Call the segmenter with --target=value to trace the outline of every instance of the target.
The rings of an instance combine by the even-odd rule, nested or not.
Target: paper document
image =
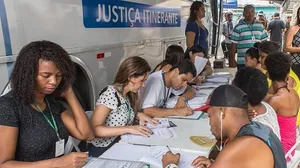
[[[134,161],[145,162],[157,167],[162,167],[162,163],[161,161],[163,156],[167,151],[168,153],[168,148],[165,146],[144,146],[128,144],[121,143],[117,143],[102,155],[100,157],[115,159],[123,158],[123,160]],[[179,163],[179,168],[193,168],[190,166],[192,162],[198,155],[175,150],[170,150],[174,153],[180,153],[181,155]],[[128,151],[132,151],[133,152],[128,152]]]
[[[146,137],[141,135],[127,134],[121,136],[121,141],[124,142],[133,142],[142,140],[153,139],[168,139],[173,137],[177,137],[177,135],[173,128],[157,128],[155,129],[151,129],[152,133],[153,133],[150,137]]]
[[[194,86],[192,87],[195,88],[197,90],[211,88],[216,88],[220,86],[222,84],[207,82],[201,84],[200,85]]]
[[[168,119],[166,118],[153,118],[159,121],[159,124],[157,125],[153,125],[150,123],[146,123],[146,126],[151,129],[164,128],[168,128],[170,127],[170,123]],[[145,125],[142,123],[140,123],[140,125]]]
[[[208,78],[208,79],[212,78],[221,77],[230,78],[231,76],[232,75],[228,72],[216,72],[218,73],[214,73],[206,78]]]
[[[162,163],[161,159],[162,160],[163,155],[169,151],[167,147],[161,146],[153,146],[146,154],[145,152],[145,156],[142,157],[139,161],[143,162],[148,163],[157,167],[163,167]],[[184,152],[176,151],[172,151],[171,149],[172,152],[177,153],[181,153],[178,167],[181,168],[192,168],[191,164],[193,161],[197,156],[196,154],[188,154]]]
[[[107,159],[93,158],[89,158],[88,157],[87,162],[83,167],[84,168],[105,168],[103,167],[112,168],[141,168],[146,164],[142,162],[126,161],[117,160]]]
[[[151,149],[151,146],[143,145],[134,145],[126,143],[116,143],[99,157],[100,158],[106,158],[119,160],[136,161],[140,160],[142,156],[144,156],[147,151]]]
[[[194,98],[187,101],[188,106],[189,106],[193,109],[198,107],[205,103],[208,97],[208,95],[205,96],[203,95],[199,97],[194,97]],[[175,96],[169,99],[168,100],[166,103],[166,108],[174,108],[177,102],[178,98],[179,97]]]
[[[225,84],[229,82],[229,78],[225,77],[218,77],[214,78],[210,78],[206,79],[207,82],[216,83],[224,83]]]
[[[197,76],[198,75],[202,72],[205,67],[206,63],[207,63],[208,59],[197,56],[195,58],[195,63],[194,64],[197,72]]]
[[[192,115],[188,116],[170,116],[167,118],[171,118],[184,119],[190,119],[195,120],[200,119],[203,112],[197,111],[198,112],[194,112]]]

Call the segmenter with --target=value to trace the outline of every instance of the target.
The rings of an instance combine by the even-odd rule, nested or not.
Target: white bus
[[[125,1],[117,0],[7,0],[0,0],[0,15],[1,19],[0,24],[0,90],[4,89],[3,93],[9,89],[8,85],[9,77],[13,67],[13,64],[21,48],[32,41],[41,40],[47,40],[52,41],[62,46],[70,55],[76,66],[77,75],[74,87],[78,98],[83,107],[86,111],[94,109],[96,99],[101,90],[108,84],[112,83],[117,70],[120,63],[124,58],[132,56],[140,56],[146,59],[152,67],[164,59],[165,51],[169,44],[177,44],[182,45],[185,49],[185,38],[184,34],[190,6],[193,1],[183,0],[129,0]],[[210,33],[209,44],[214,51],[218,40],[215,32],[217,27],[213,22],[217,22],[218,16],[218,11],[217,2],[213,0],[204,2],[206,6],[206,18],[204,18],[204,22]]]

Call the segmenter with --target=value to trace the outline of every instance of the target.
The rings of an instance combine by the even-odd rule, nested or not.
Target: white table
[[[174,127],[175,133],[176,131],[177,136],[169,139],[160,139],[138,140],[130,142],[130,143],[147,145],[162,146],[169,146],[172,152],[176,152],[179,151],[185,153],[191,153],[196,154],[200,156],[208,156],[210,151],[210,148],[201,147],[190,140],[191,135],[192,136],[201,136],[214,137],[210,131],[209,120],[208,118],[200,118],[199,120],[177,119],[169,118],[170,122],[171,121],[178,126]],[[196,91],[196,92],[205,94],[208,98],[208,95],[213,91],[213,87],[208,89],[203,89]],[[134,148],[132,150],[127,152],[134,152]],[[105,153],[110,152],[109,148]],[[125,157],[126,155],[127,150],[124,154]],[[151,168],[156,168],[153,166],[151,166]],[[199,106],[201,105],[200,103]]]
[[[208,156],[210,149],[210,148],[201,147],[190,140],[191,135],[192,136],[204,136],[213,137],[212,133],[211,133],[208,119],[191,120],[183,119],[168,119],[171,121],[178,126],[173,128],[178,136],[168,139],[160,139],[138,140],[129,142],[129,143],[138,144],[151,145],[162,146],[166,146],[168,145],[171,149],[184,151],[187,152],[197,153],[200,155],[204,156]]]

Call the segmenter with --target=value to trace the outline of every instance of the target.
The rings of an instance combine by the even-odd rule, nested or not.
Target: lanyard
[[[164,84],[164,96],[163,105],[161,106],[164,106],[167,101],[169,94],[170,89],[169,87],[167,92],[166,90],[166,86],[167,88],[166,84],[164,76],[165,78],[164,73],[165,72],[162,72],[162,76]]]
[[[128,112],[127,115],[128,113],[128,118],[126,126],[127,124],[128,126],[129,121],[130,123],[131,117],[132,108],[131,108],[129,100],[126,98],[125,99],[125,103],[127,107]]]
[[[34,104],[43,115],[43,116],[45,119],[49,124],[55,131],[58,138],[60,141],[60,137],[58,132],[58,128],[53,115],[49,104],[47,99],[46,98],[46,102],[50,112],[52,121],[52,123],[49,118],[44,114],[39,105],[34,102]]]

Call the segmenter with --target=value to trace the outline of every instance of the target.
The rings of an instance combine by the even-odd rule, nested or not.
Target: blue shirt
[[[204,29],[197,25],[196,21],[188,21],[185,31],[185,33],[188,32],[193,32],[195,33],[195,37],[194,44],[195,45],[199,44],[200,45],[206,50],[207,53],[208,51],[208,44],[207,39],[208,35],[208,31],[205,27]]]

